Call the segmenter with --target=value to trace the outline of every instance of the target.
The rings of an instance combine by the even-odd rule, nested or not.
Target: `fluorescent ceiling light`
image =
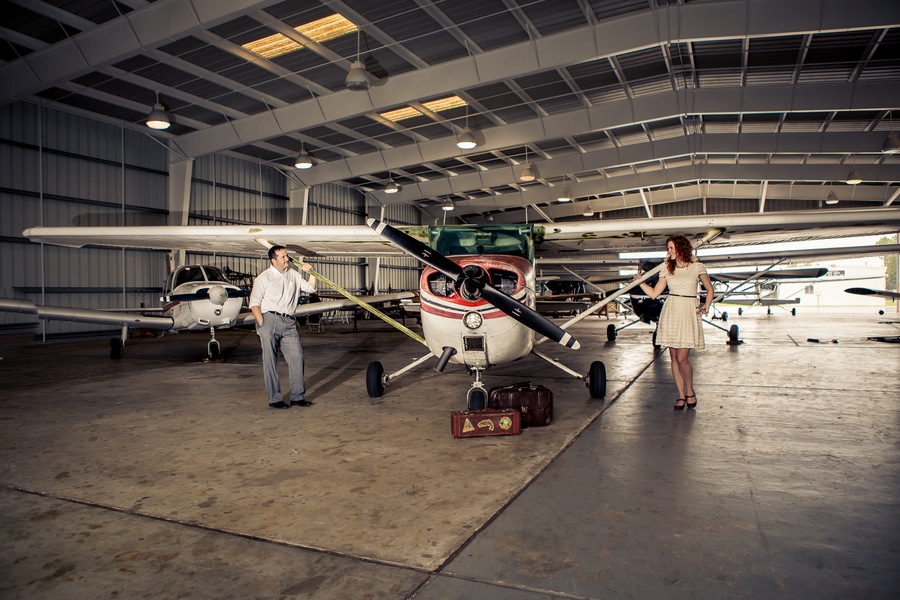
[[[319,43],[333,39],[356,31],[358,27],[338,13],[329,16],[294,28],[301,35]],[[277,33],[242,45],[242,47],[266,59],[271,59],[301,49],[303,45],[279,33]]]

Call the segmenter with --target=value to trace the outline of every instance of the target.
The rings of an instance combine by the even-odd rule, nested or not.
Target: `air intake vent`
[[[464,336],[464,351],[471,352],[484,352],[485,348],[484,342],[484,338],[480,336]]]

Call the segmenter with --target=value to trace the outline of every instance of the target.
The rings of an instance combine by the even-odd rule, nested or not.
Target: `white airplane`
[[[587,374],[580,373],[537,351],[536,346],[548,339],[574,350],[580,346],[567,329],[639,284],[630,283],[559,327],[534,311],[535,277],[535,248],[539,248],[540,260],[559,263],[558,257],[584,256],[586,252],[613,252],[659,250],[669,234],[678,233],[715,242],[717,247],[774,241],[823,239],[840,235],[872,235],[892,233],[900,227],[900,207],[869,209],[739,214],[692,217],[567,222],[542,225],[477,225],[395,228],[372,219],[369,226],[305,226],[67,227],[37,227],[24,232],[32,241],[78,247],[88,244],[117,247],[215,251],[258,256],[260,244],[279,243],[308,260],[319,256],[366,257],[413,255],[427,266],[420,277],[421,313],[424,338],[417,338],[430,352],[392,375],[384,374],[381,362],[370,363],[366,377],[367,391],[372,398],[384,394],[385,386],[432,357],[438,357],[436,369],[441,372],[449,362],[464,365],[475,379],[466,396],[471,409],[483,405],[487,397],[480,374],[489,368],[516,360],[532,353],[585,383],[592,397],[603,397],[606,390],[606,368],[600,360],[591,362]]]
[[[121,327],[121,336],[110,339],[110,357],[116,359],[121,357],[125,350],[129,329],[147,329],[169,333],[185,331],[209,331],[210,339],[206,348],[209,359],[218,359],[221,355],[220,345],[215,336],[216,330],[251,324],[255,321],[251,313],[242,310],[244,298],[249,295],[249,291],[232,284],[223,270],[212,265],[187,265],[175,269],[166,279],[161,300],[165,304],[160,308],[153,309],[113,310],[83,309],[38,305],[29,301],[0,298],[0,311],[33,314],[42,319],[101,324]],[[322,302],[298,306],[295,316],[318,314],[348,308],[355,303],[342,300]],[[414,297],[413,293],[405,292],[365,298],[370,304]]]

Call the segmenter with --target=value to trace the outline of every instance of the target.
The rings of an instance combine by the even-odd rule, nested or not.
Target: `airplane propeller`
[[[383,222],[370,218],[366,223],[378,233],[406,252],[455,281],[455,287],[462,297],[470,301],[482,298],[506,314],[539,334],[570,348],[577,350],[580,346],[579,342],[564,330],[524,304],[497,289],[489,283],[489,276],[483,268],[477,265],[469,265],[462,267],[418,240]]]

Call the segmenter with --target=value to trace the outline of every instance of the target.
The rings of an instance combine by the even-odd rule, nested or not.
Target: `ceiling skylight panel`
[[[358,27],[341,15],[335,14],[294,28],[300,34],[316,42],[321,43],[356,31]],[[246,49],[266,59],[270,59],[299,50],[304,46],[280,33],[277,33],[242,45]]]

